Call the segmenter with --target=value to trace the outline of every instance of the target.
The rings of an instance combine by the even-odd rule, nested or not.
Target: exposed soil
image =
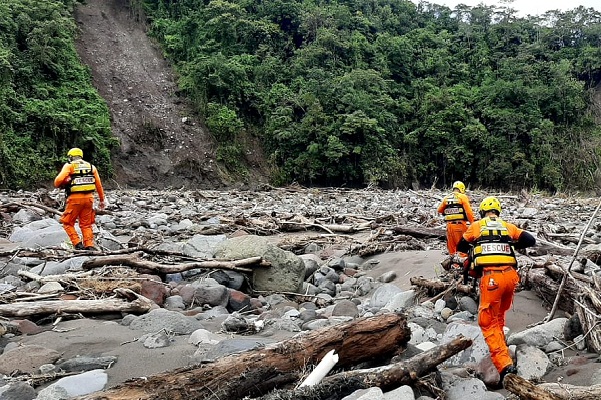
[[[107,103],[111,113],[113,134],[120,140],[120,146],[113,151],[114,180],[106,183],[126,187],[193,187],[212,188],[223,186],[226,176],[216,163],[215,144],[209,132],[183,98],[179,98],[174,76],[169,64],[163,57],[159,48],[152,43],[146,33],[144,24],[137,21],[130,9],[128,0],[88,0],[85,4],[78,6],[74,15],[81,31],[76,45],[82,61],[90,67],[93,77],[93,83]]]

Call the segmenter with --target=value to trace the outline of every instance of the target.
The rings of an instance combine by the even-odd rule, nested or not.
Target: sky
[[[526,16],[527,14],[536,15],[542,14],[549,10],[553,10],[558,9],[564,11],[576,8],[581,5],[587,8],[594,8],[598,11],[601,11],[601,0],[515,0],[510,6],[518,11],[519,16]],[[501,1],[495,0],[428,0],[428,2],[446,6],[452,9],[459,4],[465,4],[472,7],[482,3],[489,5],[502,5]]]

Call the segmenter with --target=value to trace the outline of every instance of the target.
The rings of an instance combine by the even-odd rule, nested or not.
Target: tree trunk
[[[410,340],[411,332],[407,325],[406,316],[389,313],[372,317],[362,318],[346,323],[310,332],[265,348],[223,357],[210,364],[191,366],[147,377],[129,381],[104,391],[82,397],[81,400],[126,400],[133,399],[190,400],[194,399],[213,400],[237,400],[247,396],[260,395],[288,383],[298,381],[302,370],[318,363],[328,351],[335,349],[340,359],[338,366],[346,367],[384,356],[391,356]]]
[[[516,394],[520,400],[562,400],[562,398],[555,394],[545,390],[538,386],[514,374],[508,374],[504,380],[504,388],[512,393]]]
[[[392,231],[397,234],[403,234],[418,238],[433,238],[446,239],[446,230],[437,228],[414,227],[406,226],[396,226],[391,228]]]
[[[145,313],[155,306],[154,302],[127,289],[116,289],[115,291],[122,296],[135,299],[130,302],[117,298],[109,298],[98,300],[57,300],[33,302],[16,302],[8,304],[0,304],[0,316],[11,317],[23,317],[35,315],[42,315],[64,313],[72,313],[93,314],[117,312]]]
[[[601,385],[585,386],[577,386],[565,384],[553,383],[546,383],[538,385],[538,386],[557,395],[561,400],[596,400],[601,399]]]
[[[432,371],[440,364],[450,357],[467,348],[472,344],[472,340],[464,337],[459,337],[447,343],[417,355],[406,361],[396,363],[386,366],[368,369],[352,370],[326,377],[321,383],[313,387],[307,387],[294,390],[280,390],[261,397],[255,400],[339,400],[357,390],[372,387],[380,387],[384,391],[392,390],[403,385],[408,385],[413,383],[420,377]]]
[[[560,283],[555,281],[552,277],[548,276],[545,268],[534,268],[528,270],[526,274],[522,276],[524,285],[529,289],[535,292],[544,300],[553,305],[557,296]],[[568,277],[565,287],[560,296],[559,308],[572,314],[574,311],[574,301],[580,292],[580,288],[578,284],[574,282],[573,277]]]
[[[82,268],[87,269],[91,269],[101,267],[108,265],[122,265],[138,269],[144,269],[166,274],[176,273],[198,268],[215,269],[225,269],[234,270],[242,272],[252,272],[252,268],[243,268],[246,266],[254,266],[267,267],[271,265],[267,262],[263,261],[260,256],[244,259],[231,261],[223,260],[213,260],[167,265],[160,264],[152,261],[139,259],[137,254],[113,256],[95,257],[82,263]]]

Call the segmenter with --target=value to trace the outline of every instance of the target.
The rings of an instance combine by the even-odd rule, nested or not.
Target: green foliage
[[[111,174],[110,149],[115,143],[111,135],[108,107],[92,86],[89,72],[81,63],[76,52],[73,39],[76,29],[71,13],[75,2],[71,0],[4,0],[0,6],[0,187],[15,188],[29,187],[53,179],[65,160],[68,148],[76,146],[83,149],[86,157],[99,167],[103,174]]]
[[[448,184],[457,179],[492,187],[535,187],[545,190],[561,190],[571,187],[590,189],[599,170],[599,129],[595,124],[592,92],[601,82],[601,16],[597,11],[581,7],[565,12],[554,11],[521,19],[509,6],[458,6],[454,9],[425,2],[416,5],[408,0],[275,0],[267,2],[244,0],[135,0],[147,13],[152,31],[180,72],[180,86],[190,95],[220,144],[220,158],[231,163],[245,155],[236,143],[241,132],[256,132],[262,139],[274,171],[273,182],[284,184],[293,181],[312,184],[406,186],[413,182]],[[0,50],[0,80],[12,71],[4,67],[6,56]]]

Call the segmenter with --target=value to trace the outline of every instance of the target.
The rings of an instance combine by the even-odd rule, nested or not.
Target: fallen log
[[[561,246],[551,242],[543,239],[538,234],[537,239],[537,245],[528,249],[529,254],[534,255],[542,255],[549,254],[569,256],[573,255],[574,249],[567,247]]]
[[[596,400],[601,399],[601,385],[583,386],[578,386],[560,383],[545,383],[537,385],[547,391],[551,392],[558,396],[559,399],[564,400]]]
[[[586,343],[588,350],[597,353],[601,352],[601,329],[599,326],[599,315],[601,312],[601,300],[598,295],[598,290],[589,287],[583,286],[581,295],[575,302],[575,309],[581,323],[583,331],[587,332],[586,339]]]
[[[409,341],[411,333],[405,316],[391,313],[370,317],[360,318],[353,321],[309,332],[300,336],[259,349],[219,358],[214,363],[185,367],[143,378],[128,381],[106,390],[81,397],[80,400],[99,400],[160,399],[164,400],[187,399],[219,400],[220,399],[237,400],[247,396],[259,395],[289,383],[298,381],[302,370],[319,362],[328,351],[335,349],[339,356],[338,366],[347,367],[376,358],[393,355]]]
[[[550,304],[553,304],[558,293],[560,284],[551,277],[546,274],[546,269],[542,268],[532,268],[527,270],[522,276],[522,283],[524,287],[537,293],[542,299]],[[559,308],[572,314],[574,313],[574,301],[578,296],[581,290],[580,286],[570,274],[567,281],[564,289],[560,295]]]
[[[392,231],[397,234],[405,234],[413,237],[420,238],[433,238],[446,239],[446,230],[438,228],[413,227],[407,226],[396,226],[391,228]]]
[[[158,272],[166,274],[172,274],[198,268],[211,269],[225,269],[243,272],[252,272],[252,269],[243,267],[249,266],[266,267],[271,265],[259,256],[238,260],[213,260],[166,265],[147,260],[143,260],[139,258],[140,253],[129,254],[116,256],[105,256],[95,257],[86,261],[82,264],[82,268],[87,270],[95,268],[103,267],[107,265],[119,265],[131,267],[137,269],[144,269]]]
[[[25,317],[35,315],[42,315],[66,313],[74,313],[91,314],[120,312],[137,313],[139,314],[148,312],[151,308],[156,307],[155,303],[150,300],[127,289],[115,289],[116,294],[127,299],[115,297],[97,300],[56,300],[32,302],[16,302],[8,304],[0,304],[0,316],[11,317]]]
[[[410,277],[410,283],[415,286],[422,288],[428,289],[428,294],[433,295],[438,294],[445,291],[449,289],[459,292],[467,294],[471,294],[473,291],[473,287],[470,285],[461,284],[456,280],[449,282],[443,282],[439,280],[430,280],[420,276],[418,277]]]
[[[522,400],[562,400],[562,398],[551,392],[547,391],[540,387],[515,374],[508,374],[505,378],[503,383],[505,389],[517,395]]]
[[[432,371],[440,364],[452,356],[469,347],[472,343],[471,339],[461,336],[445,344],[441,345],[417,355],[408,360],[376,368],[352,370],[328,376],[319,384],[311,388],[302,388],[294,390],[279,390],[261,397],[255,400],[326,400],[341,399],[357,390],[372,387],[379,387],[384,391],[388,391],[404,385],[413,384],[416,380]]]

